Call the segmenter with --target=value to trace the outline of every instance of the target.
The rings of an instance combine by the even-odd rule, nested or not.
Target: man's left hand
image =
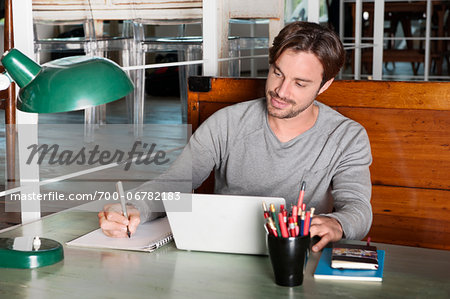
[[[336,242],[342,239],[343,234],[343,230],[339,222],[335,219],[330,217],[322,216],[314,216],[311,222],[310,231],[311,237],[316,236],[321,237],[321,240],[315,244],[312,248],[313,252],[318,252],[330,242]]]

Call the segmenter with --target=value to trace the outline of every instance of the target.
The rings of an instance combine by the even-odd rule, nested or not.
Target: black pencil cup
[[[276,237],[272,235],[268,235],[267,238],[268,251],[274,273],[276,285],[291,287],[302,285],[306,258],[308,254],[310,245],[310,236],[302,236],[286,238]]]

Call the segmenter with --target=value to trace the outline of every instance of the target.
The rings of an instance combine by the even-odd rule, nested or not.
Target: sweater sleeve
[[[190,193],[202,184],[220,160],[221,147],[223,143],[221,139],[220,125],[219,125],[221,117],[217,114],[211,117],[202,124],[191,137],[182,152],[165,173],[162,174],[155,179],[145,183],[129,191],[134,193],[141,192],[175,192]],[[164,207],[162,201],[146,200],[137,200],[136,195],[131,203],[140,211],[141,217],[141,222],[149,221],[161,215],[164,211]]]
[[[370,202],[372,188],[369,167],[372,161],[370,145],[366,131],[360,125],[351,127],[346,135],[348,142],[342,146],[342,158],[332,179],[331,192],[334,202],[334,212],[326,215],[337,219],[340,223],[343,229],[344,237],[348,239],[363,239],[370,229],[372,221],[372,210]],[[352,135],[351,131],[355,132]]]

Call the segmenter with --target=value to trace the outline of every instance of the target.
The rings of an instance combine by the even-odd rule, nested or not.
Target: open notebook
[[[68,246],[72,246],[94,248],[102,248],[126,250],[151,252],[164,245],[172,240],[172,235],[169,223],[166,216],[140,225],[139,224],[137,231],[129,238],[114,238],[108,237],[99,229],[91,232],[78,238],[66,243]]]

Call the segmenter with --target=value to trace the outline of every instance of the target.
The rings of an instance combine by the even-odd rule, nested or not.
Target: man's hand
[[[123,216],[122,211],[121,205],[117,203],[118,204],[111,204],[105,205],[102,211],[98,213],[99,224],[104,234],[110,237],[123,238],[127,237],[127,224],[131,234],[134,234],[140,222],[140,213],[135,207],[127,205],[127,211],[129,219],[127,219]]]
[[[311,222],[310,231],[311,237],[316,236],[321,237],[321,240],[315,244],[312,248],[313,252],[318,252],[330,242],[336,242],[342,239],[343,233],[342,227],[339,222],[335,219],[330,217],[322,216],[314,216]]]

